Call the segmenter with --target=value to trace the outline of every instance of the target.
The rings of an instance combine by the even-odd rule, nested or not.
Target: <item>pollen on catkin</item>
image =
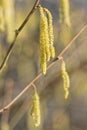
[[[53,29],[53,25],[52,20],[53,22],[51,12],[46,8],[44,8],[45,11],[47,15],[48,19],[48,25],[49,39],[49,43],[51,56],[53,59],[55,56],[55,50],[53,45],[54,39]]]
[[[48,28],[48,24],[46,16],[45,16],[43,8],[41,6],[39,7],[40,15],[40,64],[43,74],[46,74],[46,62],[50,60],[50,56],[49,45],[49,41]]]
[[[48,25],[48,21],[46,15],[44,18],[46,25],[44,29],[45,40],[45,44],[46,48],[45,47],[46,51],[46,60],[49,61],[50,59],[50,55],[51,57],[50,53],[50,49],[49,38],[49,33],[48,28],[49,30]]]
[[[69,27],[71,26],[70,17],[69,11],[70,13],[69,4],[69,0],[60,0],[59,11],[59,19],[60,23],[64,23],[65,24]]]
[[[69,94],[69,90],[70,82],[69,76],[66,70],[66,66],[64,61],[62,61],[61,71],[62,71],[63,84],[65,93],[65,99],[67,99]]]
[[[51,57],[54,58],[55,56],[55,49],[53,45],[54,40],[53,29],[52,20],[52,16],[49,10],[40,6],[37,8],[39,8],[40,16],[40,66],[42,70],[43,74],[46,74],[47,67],[47,63],[50,59]]]
[[[31,115],[34,121],[35,128],[36,126],[37,128],[40,124],[41,117],[40,116],[40,101],[39,96],[37,92],[35,92],[35,94],[33,96],[33,105],[31,111]]]

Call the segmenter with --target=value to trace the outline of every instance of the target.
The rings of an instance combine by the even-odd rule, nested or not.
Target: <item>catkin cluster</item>
[[[65,94],[65,99],[67,99],[69,94],[69,89],[70,83],[69,76],[66,70],[65,62],[63,60],[62,62],[62,66],[61,67],[62,73],[63,83]]]
[[[33,105],[31,111],[31,115],[34,121],[34,124],[37,128],[40,124],[40,101],[39,96],[37,92],[35,92],[35,94],[33,96]]]
[[[69,27],[71,26],[70,20],[69,7],[69,0],[60,0],[59,14],[60,23],[64,23],[65,24]]]
[[[55,50],[53,44],[54,41],[53,30],[52,20],[52,16],[49,10],[40,6],[39,8],[40,14],[40,64],[43,74],[46,74],[47,62],[48,61],[49,61],[51,57],[54,58],[55,56]]]

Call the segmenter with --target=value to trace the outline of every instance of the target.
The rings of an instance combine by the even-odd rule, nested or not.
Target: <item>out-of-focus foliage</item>
[[[35,130],[33,129],[48,130],[87,130],[87,100],[86,102],[87,94],[87,79],[86,81],[87,73],[87,31],[85,31],[75,42],[64,55],[64,60],[66,63],[68,73],[70,77],[70,85],[69,92],[70,92],[68,100],[64,100],[64,95],[63,82],[61,76],[61,63],[57,62],[54,66],[49,69],[46,76],[42,76],[36,83],[39,94],[41,101],[41,122],[40,127],[34,129],[31,115],[30,117],[29,112],[30,114],[33,91],[31,88],[12,106],[11,110],[4,114],[4,119],[2,114],[0,117],[0,130],[1,128],[1,124],[5,122],[9,125],[10,130],[30,130],[28,129]],[[39,66],[40,58],[39,32],[39,21],[40,19],[38,10],[32,16],[18,37],[12,53],[4,70],[0,75],[0,108],[7,104],[22,91],[25,87],[38,73],[40,69],[40,64]],[[53,18],[53,23],[55,40],[54,45],[56,49],[56,57],[63,48],[64,48],[73,37],[83,26],[87,20],[86,12],[87,13],[87,0],[74,0],[70,1],[70,12],[71,28],[67,28],[66,26],[60,26],[59,21],[59,0],[41,0],[42,5],[50,10],[52,14]],[[27,14],[31,9],[33,5],[35,0],[0,0],[0,64],[1,64],[6,53],[8,49],[9,45],[13,38],[15,29],[18,28],[23,21]],[[70,36],[67,35],[67,29],[69,32]],[[61,31],[63,27],[64,31]],[[7,92],[11,92],[8,95]],[[8,97],[11,99],[8,101]]]

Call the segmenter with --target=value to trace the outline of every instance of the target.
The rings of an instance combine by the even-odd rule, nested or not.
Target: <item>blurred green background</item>
[[[61,61],[55,63],[47,72],[46,76],[42,76],[39,80],[35,82],[40,96],[41,106],[41,123],[40,127],[36,128],[34,127],[31,115],[30,114],[32,103],[32,99],[33,91],[32,87],[12,106],[10,110],[7,111],[0,115],[0,130],[38,130],[87,130],[87,35],[87,30],[79,36],[79,37],[63,56],[66,63],[67,70],[69,74],[70,78],[70,90],[69,88],[70,94],[68,100],[65,100],[64,97],[63,82],[61,76]],[[0,108],[2,108],[18,95],[25,87],[28,84],[36,77],[40,70],[40,56],[39,47],[40,49],[39,42],[39,13],[37,10],[32,16],[18,37],[16,41],[15,45],[5,68],[1,74],[0,72]],[[53,18],[53,23],[55,39],[54,45],[56,50],[56,57],[61,51],[69,42],[80,30],[83,27],[87,20],[87,0],[76,0],[70,1],[70,11],[71,25],[71,29],[65,28],[64,33],[59,23],[59,0],[41,0],[40,3],[51,11]],[[8,26],[4,23],[1,28],[0,35],[0,64],[1,64],[6,53],[13,38],[14,34],[14,30],[18,28],[23,21],[27,14],[31,9],[34,4],[34,0],[7,0],[9,5],[10,15],[11,16],[8,21],[9,25]],[[3,5],[1,0],[0,5],[0,10],[2,10]],[[2,16],[0,16],[0,23],[2,20]],[[11,30],[10,32],[7,30]],[[6,2],[6,0],[3,1]]]

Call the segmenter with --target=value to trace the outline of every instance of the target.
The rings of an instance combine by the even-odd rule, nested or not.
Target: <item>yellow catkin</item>
[[[33,105],[31,111],[31,115],[34,121],[34,124],[37,128],[40,124],[40,119],[41,121],[40,112],[40,101],[39,96],[37,92],[35,92],[35,94],[33,96]]]
[[[50,59],[50,49],[49,40],[49,36],[48,25],[48,21],[46,16],[44,16],[45,23],[46,27],[45,25],[44,30],[45,43],[46,49],[45,47],[46,51],[46,60],[49,61]]]
[[[40,17],[40,56],[41,54],[40,59],[40,64],[43,74],[46,74],[46,67],[47,61],[49,61],[51,57],[54,58],[55,56],[55,49],[53,45],[54,39],[53,31],[52,16],[49,10],[40,6],[39,5]]]
[[[54,46],[50,46],[51,57],[54,58],[55,56],[55,50]]]
[[[55,50],[53,46],[54,39],[53,28],[52,17],[51,13],[48,9],[44,8],[45,11],[48,17],[48,27],[49,37],[49,41],[50,49],[51,57],[54,58],[55,56]]]
[[[40,64],[43,74],[46,74],[46,62],[49,61],[50,57],[49,44],[49,39],[48,30],[48,26],[47,19],[44,13],[44,11],[42,7],[39,7],[40,15],[40,56],[41,54],[40,59]]]
[[[69,94],[69,89],[70,83],[69,76],[66,70],[65,62],[63,60],[62,63],[62,68],[61,66],[62,74],[63,82],[65,94],[65,99],[67,99]]]
[[[69,0],[60,0],[59,11],[59,19],[60,23],[64,23],[65,24],[69,27],[71,26],[70,17],[69,11],[70,13],[69,4]]]

